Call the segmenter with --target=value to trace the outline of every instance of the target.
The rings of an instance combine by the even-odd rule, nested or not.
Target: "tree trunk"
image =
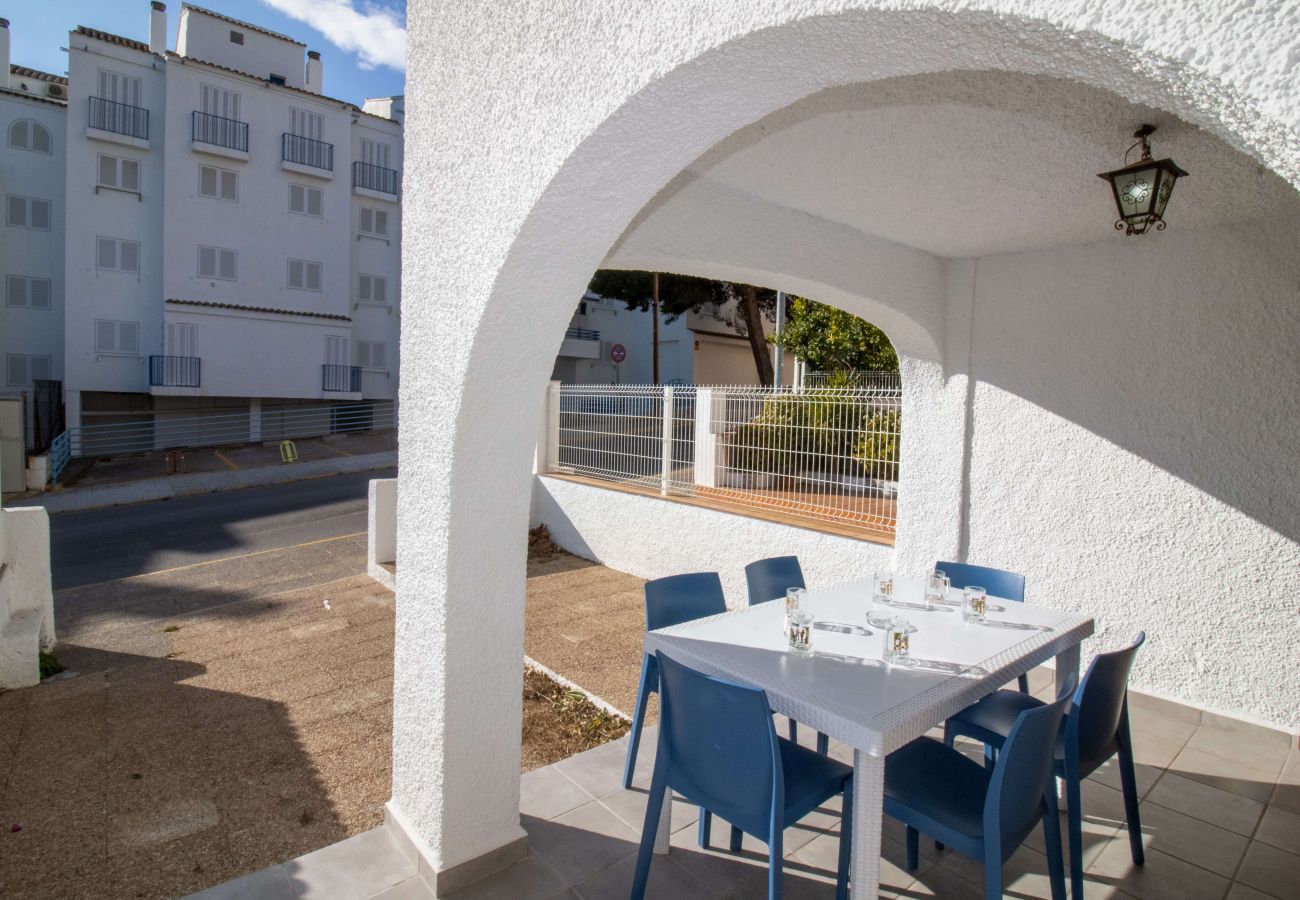
[[[756,287],[746,285],[742,291],[739,302],[747,336],[754,359],[759,383],[764,386],[772,386],[774,378],[773,367],[768,344],[765,337],[761,312],[758,303]]]

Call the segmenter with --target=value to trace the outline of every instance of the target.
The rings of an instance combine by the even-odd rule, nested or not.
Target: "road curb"
[[[188,474],[146,479],[121,484],[71,489],[47,493],[15,502],[12,506],[44,506],[49,514],[88,510],[260,486],[286,483],[314,478],[389,468],[397,465],[397,451],[385,452],[232,471]]]

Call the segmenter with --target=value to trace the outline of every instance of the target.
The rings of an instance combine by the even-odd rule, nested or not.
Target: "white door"
[[[325,365],[348,365],[348,339],[340,336],[326,335],[325,340]]]
[[[323,117],[319,114],[296,108],[291,108],[291,126],[290,130],[292,134],[318,141],[323,141]]]
[[[366,164],[384,168],[391,168],[389,161],[389,145],[366,139],[362,139],[361,143],[362,157],[362,162]]]
[[[142,105],[142,82],[140,78],[128,76],[108,70],[99,70],[99,97],[105,99],[138,107]]]
[[[237,121],[240,119],[240,97],[239,92],[207,84],[201,84],[201,111],[207,114]]]
[[[165,355],[180,357],[197,357],[196,336],[196,326],[192,324],[178,323],[167,323],[165,341]]]

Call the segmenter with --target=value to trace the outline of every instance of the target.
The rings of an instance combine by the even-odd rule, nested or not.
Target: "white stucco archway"
[[[1296,31],[1297,10],[1263,9],[1227,21],[1181,21],[1178,2],[1102,11],[1085,2],[817,2],[796,0],[775,4],[624,4],[595,16],[586,4],[556,1],[522,11],[412,7],[408,105],[406,206],[399,548],[402,571],[398,602],[392,818],[436,873],[518,843],[519,666],[523,621],[523,542],[537,401],[574,299],[637,214],[692,161],[735,131],[801,99],[836,86],[932,72],[998,70],[1074,79],[1178,116],[1259,160],[1292,184],[1300,183],[1299,72],[1276,70],[1269,61]],[[930,266],[905,247],[874,246],[911,294],[882,301],[877,317],[917,366],[909,379],[948,412],[949,442],[932,433],[926,459],[947,475],[920,503],[914,558],[958,550],[961,495],[972,477],[969,411],[975,388],[966,379],[969,348],[944,339],[946,333],[968,334],[977,285],[972,265]],[[775,287],[820,275],[820,296],[835,303],[834,251],[822,259],[768,261]],[[614,250],[628,262],[654,263],[653,241],[639,250],[630,242]],[[1296,530],[1273,521],[1285,552],[1294,553]]]

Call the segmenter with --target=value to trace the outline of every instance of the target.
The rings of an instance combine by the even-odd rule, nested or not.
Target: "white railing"
[[[802,383],[804,387],[842,387],[861,388],[876,391],[901,391],[901,377],[899,371],[877,370],[860,370],[814,371],[809,370],[804,373]]]
[[[551,387],[545,472],[576,475],[705,500],[735,511],[755,509],[891,535],[895,530],[901,395],[899,389],[805,387],[795,390],[737,386],[564,385]]]

